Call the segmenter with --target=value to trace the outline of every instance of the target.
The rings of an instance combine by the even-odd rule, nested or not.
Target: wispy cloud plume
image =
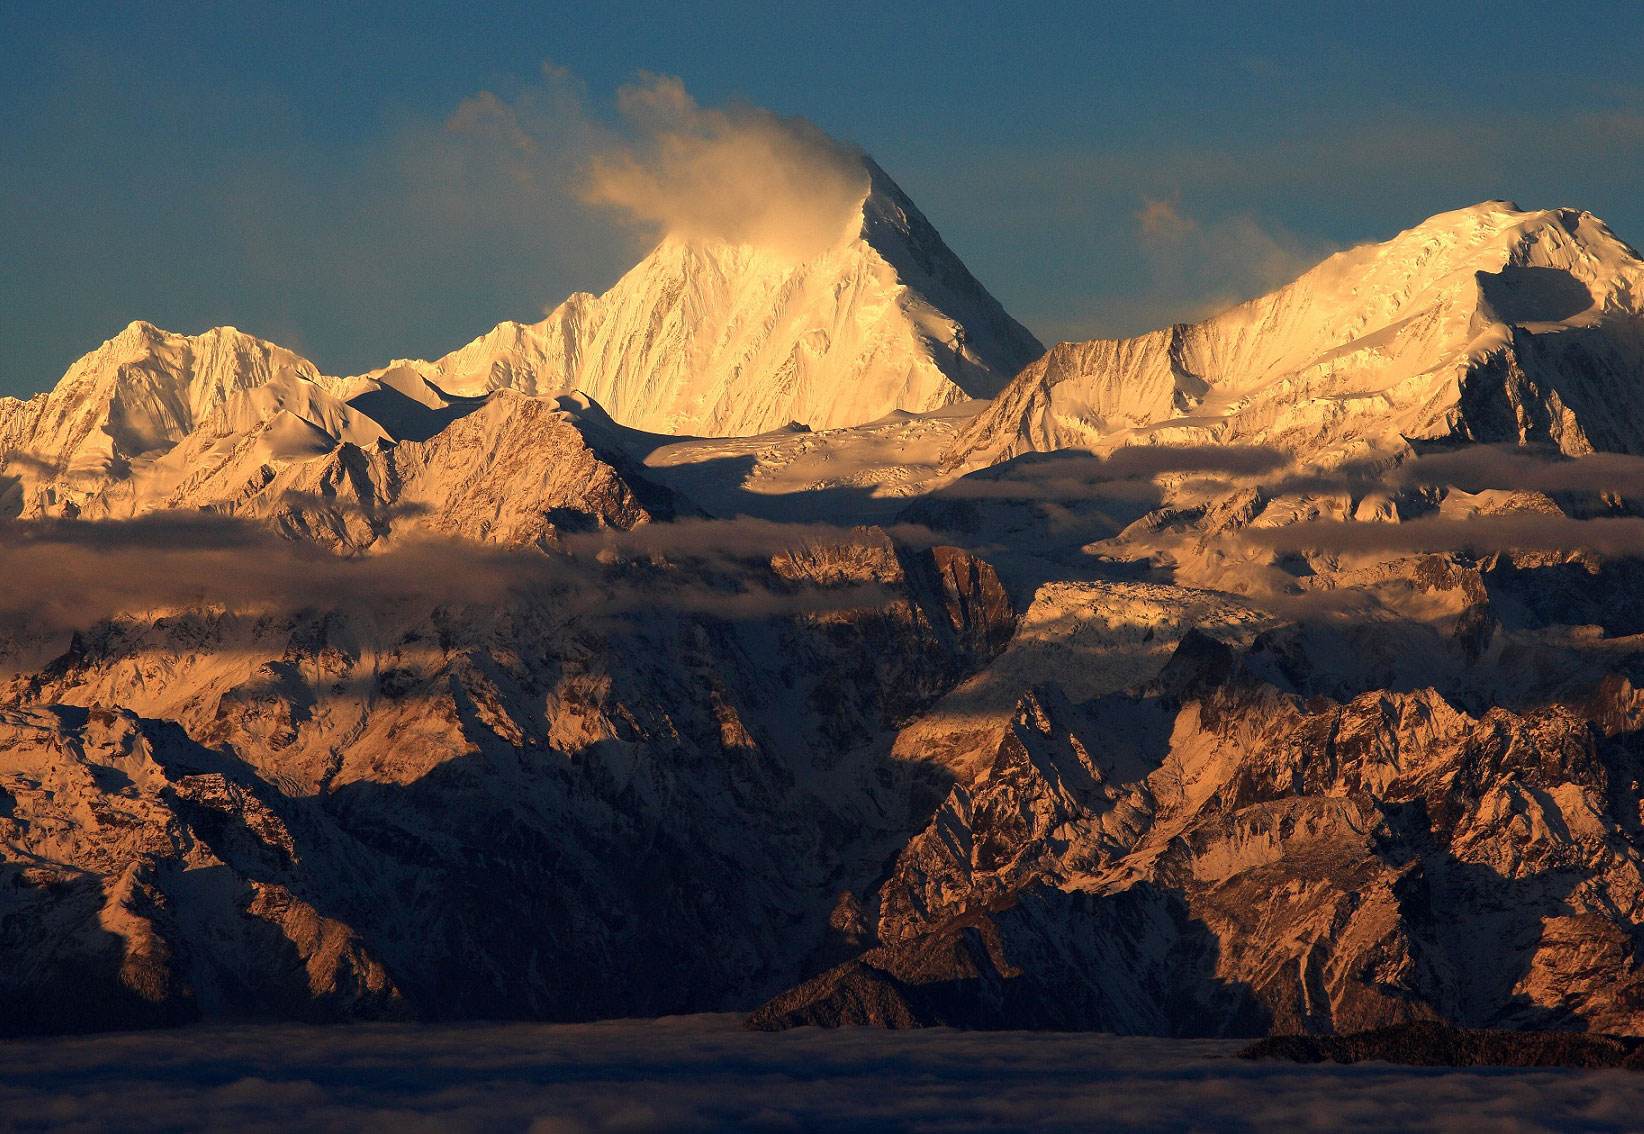
[[[1198,319],[1288,284],[1336,249],[1299,237],[1282,227],[1262,220],[1247,212],[1202,221],[1183,210],[1178,199],[1147,199],[1135,215],[1135,235],[1152,279],[1154,294],[1149,301],[1159,305],[1160,316],[1150,320],[1158,325]]]
[[[602,291],[664,234],[759,243],[806,251],[836,237],[866,178],[855,152],[806,122],[750,106],[704,107],[674,78],[647,78],[617,92],[593,91],[566,69],[548,63],[530,82],[473,92],[438,115],[399,117],[390,131],[334,153],[315,154],[293,145],[262,147],[206,173],[218,191],[181,208],[175,195],[149,205],[140,230],[159,225],[176,244],[198,239],[221,255],[154,293],[172,297],[160,307],[131,311],[194,331],[212,319],[304,348],[327,372],[358,372],[395,357],[440,355],[505,318],[532,318],[576,291]],[[66,351],[55,368],[29,377],[35,389],[49,386],[74,355]],[[114,329],[98,324],[76,333],[88,347]],[[106,150],[119,142],[91,135],[77,149]],[[64,137],[82,137],[80,123],[62,122]],[[180,315],[176,297],[197,294],[187,312]]]
[[[651,76],[618,92],[618,106],[628,131],[592,155],[584,185],[586,200],[615,209],[633,222],[667,235],[757,245],[805,257],[828,246],[848,232],[853,210],[867,190],[867,172],[860,152],[827,136],[811,123],[744,104],[712,109],[700,106],[676,77]]]
[[[1644,491],[1644,457],[1615,453],[1594,453],[1571,459],[1554,450],[1525,446],[1474,446],[1452,452],[1425,454],[1401,467],[1393,476],[1397,481],[1411,485],[1452,486],[1474,493],[1488,488],[1551,493],[1612,493],[1635,496]]]

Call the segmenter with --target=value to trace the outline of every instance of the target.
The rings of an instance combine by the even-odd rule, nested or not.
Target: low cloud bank
[[[379,553],[344,558],[301,541],[284,540],[262,525],[207,513],[160,513],[129,521],[12,521],[0,527],[0,623],[51,632],[79,629],[105,618],[164,610],[222,607],[240,613],[293,613],[302,609],[373,611],[446,605],[491,605],[531,593],[569,614],[600,618],[655,610],[737,619],[880,607],[895,597],[876,584],[813,585],[779,582],[760,566],[778,552],[806,546],[849,546],[886,538],[868,530],[823,525],[787,525],[748,519],[645,525],[634,531],[589,533],[567,538],[567,554],[548,554],[441,538],[406,539]],[[921,527],[904,525],[887,531],[905,545],[929,545],[932,535]]]
[[[27,474],[34,477],[43,478],[54,476],[61,470],[58,462],[45,459],[24,450],[13,450],[0,455],[0,470],[10,470]]]
[[[1583,550],[1611,556],[1644,556],[1644,519],[1632,517],[1581,519],[1542,513],[1523,513],[1460,519],[1425,517],[1399,523],[1371,523],[1336,521],[1311,521],[1283,527],[1245,529],[1243,539],[1280,551],[1363,552],[1390,552],[1411,553],[1457,551],[1479,554],[1510,552]]]
[[[671,522],[646,524],[627,531],[609,530],[565,535],[562,542],[566,550],[576,556],[623,557],[666,556],[700,558],[727,564],[766,557],[805,546],[855,545],[891,539],[908,546],[929,546],[936,538],[927,528],[912,523],[881,526],[848,526],[823,523],[786,523],[751,517],[738,517],[727,519],[683,519]]]
[[[1147,197],[1134,215],[1134,238],[1149,275],[1153,294],[1118,305],[1155,311],[1145,320],[1149,327],[1205,318],[1288,284],[1338,249],[1332,245],[1300,237],[1283,227],[1248,212],[1202,219],[1184,208],[1179,197]]]
[[[1422,454],[1391,468],[1374,463],[1351,464],[1330,472],[1292,472],[1270,486],[1275,492],[1362,493],[1378,489],[1456,489],[1473,493],[1494,490],[1547,493],[1602,493],[1637,496],[1644,491],[1644,457],[1615,453],[1593,453],[1573,458],[1546,446],[1472,445],[1456,450]]]
[[[1644,1105],[1644,1076],[1614,1071],[1440,1069],[1249,1062],[1232,1056],[1241,1043],[1080,1034],[802,1029],[778,1034],[744,1032],[735,1016],[708,1016],[576,1025],[222,1027],[0,1045],[0,1107],[13,1122],[102,1127],[115,1115],[126,1129],[311,1129],[605,1131],[652,1129],[1131,1129],[1382,1129],[1542,1131],[1625,1128]]]
[[[1216,484],[1216,477],[1235,478],[1259,477],[1285,469],[1291,460],[1283,451],[1265,446],[1207,446],[1138,445],[1121,448],[1105,457],[1073,450],[1030,455],[963,477],[940,492],[939,497],[951,499],[1042,499],[1077,500],[1120,482],[1146,481],[1172,474],[1197,474]]]
[[[298,540],[283,539],[263,525],[208,513],[162,513],[126,521],[12,521],[0,525],[0,620],[55,632],[80,628],[114,615],[215,606],[243,612],[486,604],[529,592],[550,595],[557,608],[589,618],[660,609],[725,618],[755,618],[880,607],[895,597],[876,583],[824,585],[776,579],[764,566],[777,554],[805,548],[844,548],[891,539],[903,547],[925,548],[943,540],[928,527],[909,523],[869,529],[818,523],[785,523],[744,517],[647,524],[629,532],[601,531],[565,535],[564,554],[545,554],[448,539],[408,538],[369,556],[339,557]],[[1554,492],[1619,492],[1644,483],[1644,458],[1603,453],[1575,459],[1540,452],[1486,447],[1420,457],[1387,473],[1356,470],[1320,475],[1290,472],[1283,452],[1261,446],[1136,446],[1102,457],[1067,452],[1027,458],[958,481],[933,499],[1033,499],[1045,506],[1133,491],[1161,475],[1188,474],[1190,488],[1262,483],[1272,492],[1354,492],[1415,486],[1498,487]],[[1394,524],[1319,520],[1271,528],[1244,528],[1239,538],[1281,552],[1370,553],[1588,551],[1607,556],[1644,556],[1644,518],[1580,519],[1532,511],[1465,518],[1429,516]]]
[[[1450,486],[1473,492],[1489,489],[1511,489],[1549,493],[1589,492],[1637,495],[1644,492],[1644,457],[1615,453],[1594,453],[1572,458],[1542,447],[1474,446],[1450,452],[1422,455],[1399,469],[1394,478],[1403,483],[1424,486]]]
[[[164,513],[129,521],[40,521],[7,523],[0,532],[0,618],[31,623],[47,629],[73,629],[119,613],[218,605],[244,613],[314,608],[374,608],[413,600],[431,604],[484,602],[530,582],[531,574],[501,551],[436,539],[407,542],[390,554],[344,559],[310,545],[284,540],[259,525],[202,514]]]
[[[1575,458],[1543,446],[1474,445],[1452,451],[1421,454],[1394,466],[1389,460],[1351,462],[1329,471],[1297,468],[1284,450],[1262,445],[1128,445],[1104,457],[1074,449],[1030,455],[964,477],[942,492],[949,497],[1014,498],[1035,494],[1052,498],[1075,497],[1123,480],[1149,480],[1178,473],[1191,477],[1182,486],[1193,492],[1207,494],[1258,485],[1272,495],[1361,495],[1368,492],[1453,488],[1472,493],[1493,490],[1547,493],[1590,493],[1637,497],[1644,495],[1644,457],[1615,453],[1593,453]]]

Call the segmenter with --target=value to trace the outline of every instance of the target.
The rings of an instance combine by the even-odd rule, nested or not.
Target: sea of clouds
[[[569,1025],[212,1026],[165,1032],[0,1043],[0,1128],[96,1130],[276,1129],[422,1131],[483,1130],[586,1131],[758,1129],[987,1131],[1016,1129],[1573,1131],[1635,1128],[1644,1107],[1644,1075],[1622,1071],[1421,1069],[1382,1065],[1312,1066],[1238,1059],[1239,1042],[1170,1040],[1083,1034],[800,1029],[776,1034],[746,1032],[735,1015]]]

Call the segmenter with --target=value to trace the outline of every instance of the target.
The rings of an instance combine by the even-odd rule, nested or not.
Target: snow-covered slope
[[[330,399],[309,382],[288,393],[302,396],[303,417],[288,406],[297,401],[275,382],[235,398],[173,450],[85,499],[78,514],[84,519],[124,519],[158,511],[206,511],[263,522],[288,536],[342,551],[361,552],[395,535],[430,533],[507,546],[553,546],[562,530],[631,529],[656,517],[674,518],[675,494],[647,479],[613,440],[622,433],[597,406],[573,394],[539,398],[499,389],[486,398],[445,406],[442,427],[425,438],[396,440],[352,404]],[[415,421],[377,389],[353,399],[403,423]],[[227,424],[243,413],[246,423],[237,431]]]
[[[955,464],[994,463],[1022,453],[1075,447],[1101,449],[1136,443],[1233,443],[1275,445],[1308,462],[1330,465],[1371,454],[1399,452],[1408,440],[1540,441],[1576,454],[1596,449],[1644,452],[1644,262],[1596,216],[1567,209],[1526,212],[1499,200],[1434,217],[1384,243],[1361,246],[1331,257],[1286,287],[1201,322],[1176,325],[1132,339],[1059,344],[1019,375],[948,453]]]
[[[284,465],[326,455],[342,443],[370,447],[391,437],[380,425],[309,378],[288,372],[273,376],[267,383],[234,393],[179,442],[165,452],[131,461],[126,476],[111,479],[79,500],[79,514],[89,519],[129,517],[164,508],[217,506],[237,499],[250,487]]]
[[[210,511],[266,521],[279,530],[340,549],[363,550],[394,531],[419,529],[509,545],[553,542],[562,525],[630,527],[651,517],[651,508],[673,516],[672,493],[639,480],[617,442],[624,432],[595,404],[574,392],[539,398],[504,389],[476,399],[445,394],[409,367],[394,367],[369,378],[331,379],[287,351],[226,328],[189,338],[138,323],[78,362],[51,393],[0,407],[0,427],[10,449],[0,473],[10,513],[23,519],[68,515],[90,520],[127,519],[165,510]]]
[[[361,550],[386,537],[420,531],[505,546],[552,546],[563,533],[605,528],[628,530],[655,518],[672,519],[680,509],[672,492],[646,480],[620,450],[604,443],[611,424],[598,407],[572,394],[542,399],[500,389],[428,439],[388,445],[342,445],[322,460],[293,465],[233,500],[230,511],[237,516],[271,522],[286,534],[350,550]]]
[[[342,389],[338,380],[322,378],[312,363],[292,352],[229,327],[219,327],[193,337],[171,333],[139,320],[76,362],[51,391],[26,400],[0,398],[0,490],[11,480],[23,512],[55,509],[128,472],[134,460],[167,452],[235,395],[277,381],[284,393],[271,396],[280,401],[297,389],[292,383],[313,383],[320,388],[316,396]],[[225,426],[231,429],[246,425],[249,406]]]
[[[861,425],[829,430],[782,429],[749,437],[684,439],[658,438],[644,442],[646,475],[680,492],[714,515],[755,515],[775,521],[805,520],[847,524],[885,521],[950,476],[939,467],[940,455],[983,403],[968,402],[923,414],[897,412]]]
[[[819,429],[860,424],[897,410],[923,412],[969,398],[990,397],[1043,348],[987,294],[888,175],[870,164],[869,191],[833,246],[806,260],[758,247],[668,238],[602,296],[575,294],[539,324],[506,323],[434,363],[406,362],[448,392],[473,395],[503,386],[540,394],[574,387],[596,400],[619,422],[639,429],[679,435],[750,436],[797,422]]]

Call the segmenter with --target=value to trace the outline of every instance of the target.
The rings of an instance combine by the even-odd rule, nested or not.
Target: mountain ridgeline
[[[831,246],[807,253],[669,237],[602,296],[576,294],[535,324],[505,323],[454,352],[342,378],[231,327],[189,337],[133,322],[37,396],[0,405],[0,915],[0,1035],[159,1026],[204,1020],[582,1019],[738,1010],[757,1028],[847,1024],[1094,1029],[1136,1034],[1331,1035],[1404,1025],[1644,1033],[1644,259],[1589,213],[1484,202],[1332,257],[1283,288],[1195,324],[1045,349],[986,292],[892,180],[869,162],[861,204]]]

